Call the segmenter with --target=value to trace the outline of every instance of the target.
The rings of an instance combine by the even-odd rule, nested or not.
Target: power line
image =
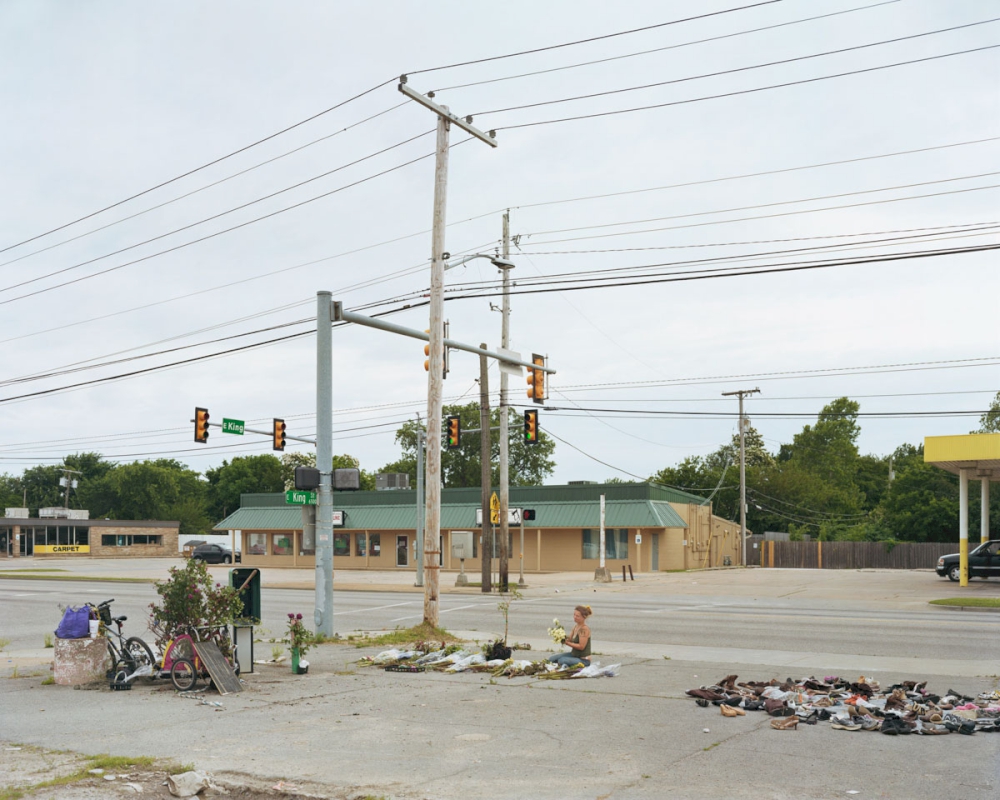
[[[4,292],[73,270],[134,249],[227,215],[272,198],[363,162],[410,143],[434,131],[427,131],[320,174],[279,190],[178,228],[91,259],[42,275],[1,288],[0,292]],[[334,192],[329,192],[315,198],[324,197]],[[306,203],[300,203],[288,208],[295,208]],[[286,208],[276,213],[290,209]]]
[[[852,46],[811,54],[707,73],[617,89],[519,105],[485,111],[474,112],[474,117],[553,105],[626,93],[710,78],[739,73],[855,51],[924,37],[995,22],[1000,18],[993,18],[971,23],[859,45]]]
[[[1,263],[0,268],[78,240],[167,206],[243,175],[343,133],[406,105],[406,100],[334,132],[292,149],[178,196],[85,232]]]
[[[780,201],[674,215],[623,221],[611,223],[601,223],[569,228],[544,230],[521,235],[537,236],[625,226],[719,214],[753,210],[856,196],[936,185],[952,182],[970,180],[998,175],[1000,171],[994,170],[983,172],[932,180],[887,186],[864,190],[859,190]],[[523,242],[523,246],[533,246],[540,243]]]
[[[756,3],[688,17],[622,31],[536,48],[495,56],[460,62],[419,70],[410,71],[404,74],[409,76],[490,62],[569,47],[652,30],[691,21],[713,17],[777,3],[782,0],[765,0]]]
[[[694,98],[603,112],[503,126],[491,126],[495,131],[511,130],[584,120],[657,109],[762,92],[787,87],[807,84],[849,76],[864,74],[887,69],[990,50],[1000,47],[1000,44],[986,46],[882,65],[811,78],[785,82],[761,87],[739,90]]]
[[[567,65],[461,84],[434,89],[435,93],[490,84],[568,70],[672,50],[699,44],[722,40],[759,32],[766,31],[831,17],[857,12],[895,3],[900,0],[884,0],[876,3],[845,10],[750,29],[661,47]]]
[[[1,253],[31,242],[88,219],[189,176],[288,132],[365,96],[395,81],[394,78],[382,82],[339,103],[256,141],[165,181],[88,214],[39,234],[0,249]]]
[[[292,205],[199,238],[96,272],[2,301],[0,305],[4,305],[41,294],[131,266],[187,247],[216,237],[278,215],[375,179],[431,157],[435,154],[429,153],[377,173]],[[452,146],[457,146],[469,140],[467,139]]]

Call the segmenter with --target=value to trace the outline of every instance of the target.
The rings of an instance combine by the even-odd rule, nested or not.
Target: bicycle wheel
[[[173,664],[170,671],[171,680],[175,688],[179,691],[188,691],[192,689],[196,686],[198,679],[198,675],[192,662],[187,659],[178,659]]]
[[[151,676],[156,664],[156,661],[151,649],[145,641],[138,637],[131,637],[125,641],[124,652],[128,653],[131,658],[135,663],[137,669],[145,666],[149,666]]]

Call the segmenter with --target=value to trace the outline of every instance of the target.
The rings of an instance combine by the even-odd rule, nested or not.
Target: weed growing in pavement
[[[430,641],[448,643],[460,642],[461,640],[441,628],[435,628],[425,623],[406,629],[398,628],[390,632],[374,636],[361,635],[355,638],[350,637],[347,639],[357,647],[405,645],[421,641],[426,642]]]
[[[709,751],[714,748],[721,744],[721,741],[717,742],[715,742],[703,748],[703,751]]]
[[[41,683],[41,685],[53,685],[55,682],[54,677],[50,675],[50,676],[46,677]]]
[[[276,644],[271,648],[272,661],[277,661],[283,656],[284,649],[281,645]]]
[[[54,647],[53,636],[51,633],[44,633],[44,648],[48,649]]]
[[[10,645],[11,640],[6,638],[0,638],[0,652],[2,652],[6,647]]]
[[[15,679],[20,677],[19,670],[17,665],[15,665],[10,676],[10,678]]]

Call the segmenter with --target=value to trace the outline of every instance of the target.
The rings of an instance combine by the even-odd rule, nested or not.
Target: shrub
[[[191,632],[192,628],[205,627],[215,629],[230,626],[242,610],[242,602],[235,588],[214,583],[204,562],[191,559],[182,567],[171,567],[168,579],[154,584],[161,603],[151,603],[150,607],[154,633],[161,648],[177,635]]]

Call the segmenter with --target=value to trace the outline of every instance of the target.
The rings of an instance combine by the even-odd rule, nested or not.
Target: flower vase
[[[293,674],[299,674],[300,651],[298,647],[291,647],[291,670]]]

